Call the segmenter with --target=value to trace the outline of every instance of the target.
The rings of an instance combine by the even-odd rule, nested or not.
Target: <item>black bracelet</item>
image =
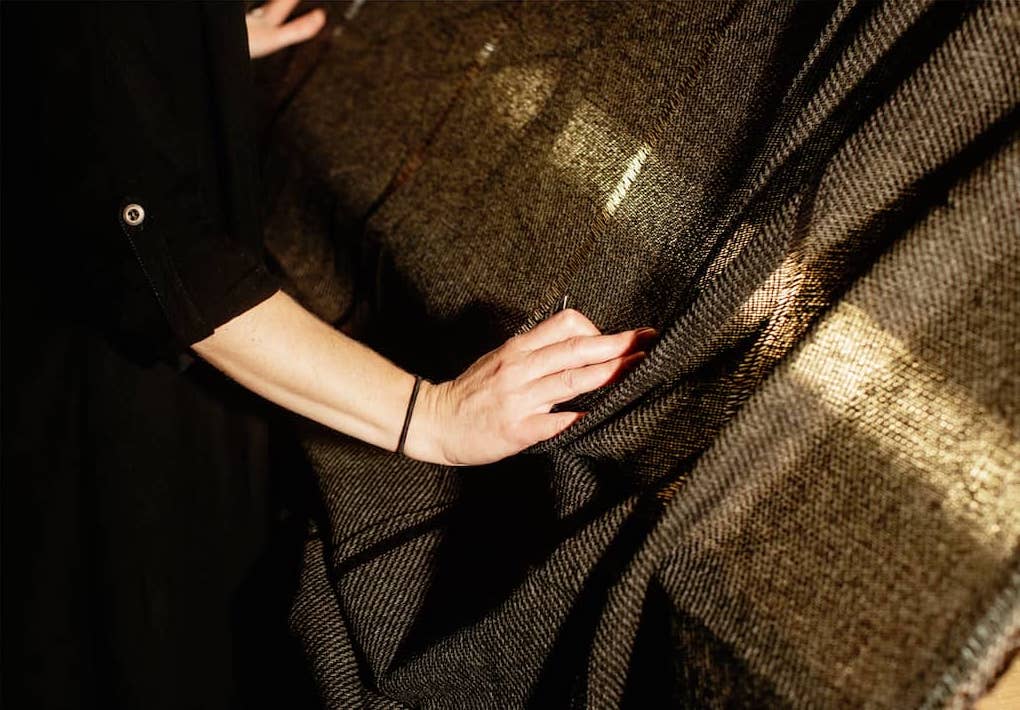
[[[395,451],[399,454],[403,454],[406,440],[417,396],[422,382],[422,378],[416,375],[406,412],[402,430],[399,439],[397,447]]]

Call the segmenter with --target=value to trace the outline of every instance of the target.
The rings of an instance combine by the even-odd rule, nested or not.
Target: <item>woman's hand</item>
[[[300,0],[270,0],[247,13],[246,20],[250,55],[252,59],[263,57],[286,47],[309,40],[321,30],[326,20],[325,12],[320,8],[304,14],[289,22],[284,22]]]
[[[479,359],[455,380],[436,385],[423,382],[409,430],[405,451],[411,457],[454,465],[476,465],[497,461],[562,432],[584,415],[580,412],[551,412],[552,406],[611,383],[640,360],[655,330],[647,328],[603,336],[591,322],[576,310],[563,310]]]

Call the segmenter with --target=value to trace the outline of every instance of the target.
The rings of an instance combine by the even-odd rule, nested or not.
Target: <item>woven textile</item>
[[[414,372],[442,380],[565,302],[606,330],[653,325],[663,333],[645,361],[621,382],[579,401],[590,415],[562,436],[494,466],[460,470],[414,462],[317,429],[304,442],[318,475],[324,512],[307,544],[304,577],[291,616],[328,707],[942,707],[962,704],[988,686],[1017,642],[1020,610],[1020,4],[732,3],[339,4],[331,7],[334,32],[270,68],[269,247],[302,301]]]

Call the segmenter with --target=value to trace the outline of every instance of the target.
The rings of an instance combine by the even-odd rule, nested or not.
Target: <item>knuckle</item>
[[[492,377],[494,385],[502,392],[512,388],[514,377],[514,367],[509,363],[499,359],[493,366]]]
[[[505,360],[501,357],[498,356],[493,358],[487,363],[490,377],[498,377],[505,371]]]
[[[515,391],[519,390],[522,383],[526,378],[527,374],[527,370],[521,363],[506,363],[502,369],[500,382],[503,388],[508,391]]]
[[[568,348],[572,353],[577,354],[583,352],[589,340],[583,336],[573,336],[567,339],[566,344]]]
[[[574,391],[577,385],[578,376],[575,370],[565,370],[558,374],[561,382],[561,383],[568,392]]]

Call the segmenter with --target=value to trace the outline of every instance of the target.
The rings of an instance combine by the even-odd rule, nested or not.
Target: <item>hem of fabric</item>
[[[921,708],[942,708],[963,709],[971,706],[990,691],[996,682],[1006,672],[1010,660],[1020,649],[1020,569],[1014,569],[1005,588],[1001,591],[986,614],[979,620],[967,641],[961,649],[959,660],[946,672],[921,704]]]

